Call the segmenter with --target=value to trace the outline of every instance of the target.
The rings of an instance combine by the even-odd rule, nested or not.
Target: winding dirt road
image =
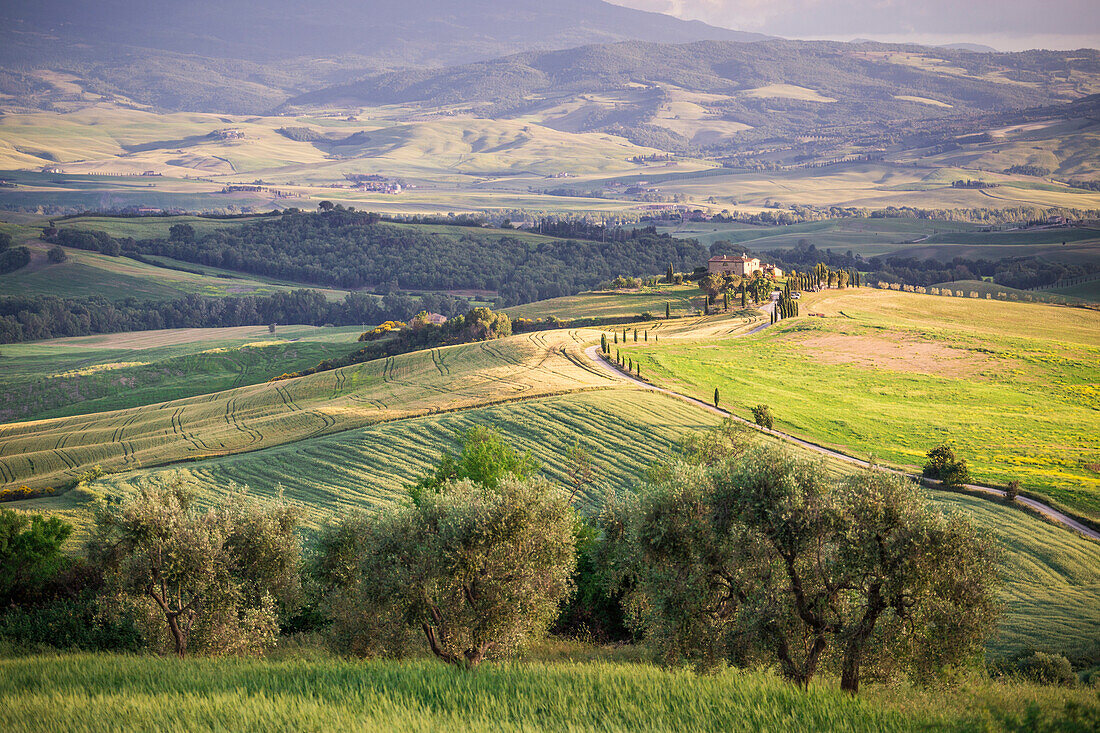
[[[648,383],[622,371],[600,356],[598,344],[585,349],[585,354],[604,369],[643,388],[663,393],[686,401],[721,416],[730,418],[758,430],[826,456],[862,467],[871,467],[868,462],[775,430],[763,428],[754,423],[701,400]],[[1093,540],[1100,541],[1100,533],[1065,514],[1043,503],[1028,497],[1018,496],[1017,502],[1032,509],[1050,520],[1063,525]],[[1002,498],[1006,495],[1003,490],[968,484],[963,487],[969,491],[988,495],[992,497]],[[885,470],[933,485],[937,483],[900,470],[885,468]],[[759,326],[734,338],[749,336],[760,332],[772,324],[766,322]],[[770,316],[770,309],[765,311]]]

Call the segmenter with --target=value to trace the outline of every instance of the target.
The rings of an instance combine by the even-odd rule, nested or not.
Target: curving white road
[[[585,355],[605,370],[644,388],[666,394],[686,401],[716,414],[736,420],[753,428],[821,454],[862,467],[870,467],[870,462],[850,456],[778,431],[760,427],[754,423],[701,400],[653,385],[621,370],[600,356],[598,344],[585,349]],[[1050,520],[1063,525],[1093,540],[1100,541],[1100,533],[1065,514],[1043,503],[1028,497],[1018,496],[1015,501],[1032,509]],[[1001,498],[1005,496],[1005,491],[988,487],[966,484],[965,489]],[[887,470],[934,486],[937,482],[895,469],[885,468]],[[763,330],[772,324],[768,322],[734,338],[752,335]],[[764,312],[771,314],[766,305]]]

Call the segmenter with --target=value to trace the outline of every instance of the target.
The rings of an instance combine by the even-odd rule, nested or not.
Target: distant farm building
[[[730,274],[748,278],[757,272],[773,278],[782,278],[783,271],[774,265],[762,264],[758,258],[751,258],[746,255],[736,256],[719,255],[710,258],[708,262],[708,273],[725,275]]]

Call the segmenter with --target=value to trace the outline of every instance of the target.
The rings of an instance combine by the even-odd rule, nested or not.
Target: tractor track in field
[[[851,456],[773,429],[764,428],[752,422],[706,402],[647,382],[623,371],[599,355],[599,345],[593,345],[584,350],[588,358],[604,370],[646,389],[662,393],[688,402],[723,417],[729,418],[780,439],[826,456],[865,468],[871,468],[872,464],[868,461]],[[1100,532],[1040,501],[1020,495],[1015,501],[1050,520],[1095,541],[1100,541]],[[1001,499],[1005,497],[1005,490],[979,485],[967,484],[961,487],[970,493]],[[908,477],[935,488],[938,483],[901,470],[876,466],[895,474]],[[734,337],[738,338],[759,333],[773,324],[765,323],[749,331]]]

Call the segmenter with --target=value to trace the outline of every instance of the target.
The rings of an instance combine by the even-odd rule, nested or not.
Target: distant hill
[[[294,93],[371,72],[417,66],[446,66],[497,57],[521,51],[558,49],[587,44],[634,40],[678,43],[701,40],[757,41],[766,37],[591,0],[318,0],[306,4],[289,0],[136,0],[8,0],[0,5],[0,67],[0,93],[28,96],[28,92],[49,90],[27,71],[46,69],[75,73],[86,91],[116,95],[163,108],[221,112],[260,112]]]
[[[802,42],[775,39],[753,43],[706,41],[683,44],[617,43],[546,52],[531,52],[443,69],[427,69],[382,74],[298,96],[287,103],[287,108],[403,104],[470,112],[480,117],[533,119],[544,125],[572,132],[598,130],[619,131],[638,144],[673,150],[727,145],[734,135],[741,141],[763,141],[800,132],[818,138],[858,128],[861,135],[880,135],[893,129],[897,121],[964,117],[1069,102],[1100,86],[1100,53],[1095,51],[980,54],[961,50],[866,43]]]

